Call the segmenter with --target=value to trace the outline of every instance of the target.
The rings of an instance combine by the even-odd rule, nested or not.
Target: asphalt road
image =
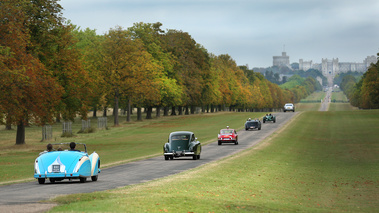
[[[3,205],[3,207],[13,205],[19,206],[25,204],[33,204],[43,200],[47,200],[56,196],[61,195],[79,193],[86,193],[111,189],[122,187],[128,185],[141,183],[181,172],[223,158],[227,156],[241,151],[258,143],[281,127],[293,117],[297,113],[288,112],[275,113],[277,119],[276,123],[269,122],[262,124],[262,128],[259,132],[258,130],[248,131],[242,130],[238,132],[239,138],[239,145],[227,144],[217,145],[217,131],[215,134],[215,142],[207,145],[203,146],[200,160],[192,160],[192,158],[177,158],[173,160],[165,161],[162,154],[161,156],[139,161],[129,163],[109,168],[102,169],[97,182],[92,182],[89,178],[85,184],[75,180],[71,181],[66,180],[52,184],[47,181],[42,185],[38,184],[37,180],[33,182],[22,183],[3,186],[0,186],[0,213]],[[242,126],[245,121],[241,121]],[[162,143],[157,146],[163,146]],[[201,138],[198,139],[201,143]]]
[[[329,104],[331,101],[332,92],[333,88],[331,87],[328,88],[328,89],[325,97],[323,101],[322,99],[321,105],[319,111],[328,111],[329,105]]]

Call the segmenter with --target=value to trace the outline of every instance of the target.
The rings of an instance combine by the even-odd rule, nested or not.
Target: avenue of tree
[[[379,60],[376,64],[372,64],[368,70],[368,71],[364,73],[362,77],[358,80],[354,77],[353,73],[344,75],[340,84],[340,87],[344,92],[349,99],[352,105],[364,109],[379,109]],[[379,59],[379,53],[377,55]]]
[[[137,23],[126,29],[116,26],[103,35],[97,35],[95,30],[88,29],[82,30],[64,19],[62,9],[57,0],[1,0],[0,5],[0,86],[0,121],[9,128],[13,125],[17,126],[16,144],[25,144],[25,125],[43,125],[64,120],[72,120],[78,115],[85,120],[89,110],[104,110],[105,117],[107,108],[114,107],[114,125],[119,126],[119,108],[127,109],[126,121],[130,121],[131,108],[137,108],[138,119],[141,119],[141,108],[147,109],[146,119],[151,119],[152,109],[156,107],[156,116],[159,117],[162,109],[164,115],[189,114],[194,113],[195,107],[201,107],[204,112],[213,112],[217,110],[243,110],[281,108],[287,102],[297,102],[322,86],[312,76],[305,79],[297,75],[287,79],[287,86],[280,87],[276,84],[266,80],[262,74],[252,71],[246,66],[237,66],[235,61],[227,54],[217,56],[210,53],[187,33],[177,30],[161,30],[162,23]],[[288,86],[292,80],[299,83]]]

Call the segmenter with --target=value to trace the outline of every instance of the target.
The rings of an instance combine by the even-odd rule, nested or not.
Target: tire
[[[218,145],[222,145],[222,142],[220,141],[218,141]]]
[[[79,177],[81,183],[85,183],[87,179],[86,177]]]
[[[259,127],[258,130],[261,130],[261,127]]]
[[[165,155],[164,158],[165,160],[169,160],[170,156]]]
[[[265,123],[265,120],[263,120],[263,123]]]
[[[170,160],[173,160],[174,157],[173,156],[169,156]]]
[[[56,180],[53,178],[51,178],[49,179],[50,183],[55,183]]]
[[[235,145],[238,145],[238,141],[237,142],[236,140]]]
[[[274,119],[273,122],[274,124],[276,121],[276,119]]]
[[[45,182],[45,178],[38,178],[38,183],[40,184],[44,184]]]
[[[94,176],[91,176],[91,180],[93,181],[97,181],[98,179],[98,175]]]
[[[193,160],[197,160],[198,159],[198,155],[193,155]]]

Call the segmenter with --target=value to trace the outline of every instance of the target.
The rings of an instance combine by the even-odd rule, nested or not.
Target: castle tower
[[[273,66],[284,67],[290,67],[289,55],[288,57],[286,54],[286,52],[282,52],[282,56],[273,56]]]

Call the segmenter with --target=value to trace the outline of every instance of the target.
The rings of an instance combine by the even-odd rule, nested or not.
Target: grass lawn
[[[314,92],[306,98],[301,100],[302,101],[319,101],[324,99],[326,95],[326,93],[322,91],[316,91],[318,92]]]
[[[154,156],[162,155],[162,147],[167,140],[170,132],[175,131],[184,130],[193,131],[202,144],[206,144],[217,140],[217,135],[220,129],[229,126],[236,129],[242,129],[247,118],[262,118],[265,113],[231,112],[219,112],[212,113],[177,116],[170,116],[141,121],[135,121],[128,123],[124,122],[120,122],[120,127],[112,127],[113,118],[108,118],[108,130],[99,130],[93,133],[83,134],[77,134],[81,127],[80,119],[71,125],[75,137],[65,138],[59,137],[62,133],[62,124],[55,124],[53,127],[53,141],[40,142],[42,137],[42,128],[33,126],[26,128],[26,145],[15,145],[16,130],[6,130],[2,126],[0,132],[0,171],[8,171],[0,173],[0,184],[15,181],[25,181],[34,180],[33,174],[34,161],[40,152],[46,149],[47,143],[64,142],[68,142],[73,141],[87,144],[88,153],[95,151],[100,155],[102,167],[123,163],[134,160],[146,158]],[[92,126],[97,126],[97,120],[92,117],[91,122]],[[121,117],[119,121],[125,121],[125,117]]]
[[[258,145],[226,159],[205,165],[198,168],[165,178],[142,184],[129,186],[119,189],[87,194],[78,194],[60,197],[54,199],[63,205],[54,208],[52,212],[78,211],[83,212],[233,212],[376,212],[379,207],[379,147],[378,143],[379,121],[379,110],[356,111],[302,112],[283,129]]]

